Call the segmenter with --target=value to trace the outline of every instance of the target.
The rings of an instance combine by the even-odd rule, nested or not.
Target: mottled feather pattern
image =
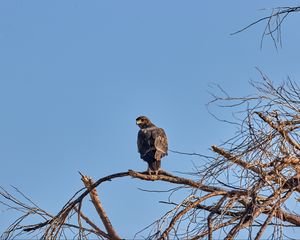
[[[167,137],[164,130],[155,126],[155,125],[150,122],[150,120],[145,117],[141,117],[146,119],[147,124],[142,125],[144,121],[138,121],[142,123],[139,125],[141,129],[139,130],[138,135],[137,144],[139,153],[141,158],[148,163],[149,169],[154,171],[158,171],[160,167],[160,159],[167,155],[168,147],[168,142]]]
[[[138,134],[138,148],[141,155],[142,156],[152,150],[159,151],[160,155],[159,159],[156,158],[156,160],[160,160],[163,156],[167,155],[168,145],[166,135],[163,129],[155,127],[153,127],[149,128],[141,129]]]

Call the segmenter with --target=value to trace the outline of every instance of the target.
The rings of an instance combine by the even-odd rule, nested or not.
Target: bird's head
[[[140,116],[136,119],[136,123],[141,129],[144,128],[145,128],[153,126],[152,122],[146,117],[144,116]]]

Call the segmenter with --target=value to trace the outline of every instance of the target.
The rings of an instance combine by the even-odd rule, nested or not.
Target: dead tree
[[[222,120],[227,123],[231,123],[236,129],[234,136],[220,146],[212,146],[212,156],[205,159],[210,163],[198,167],[197,172],[188,179],[163,172],[156,176],[130,170],[110,175],[99,179],[95,182],[87,176],[81,176],[85,188],[79,191],[54,215],[43,210],[29,200],[25,203],[3,189],[0,193],[2,197],[1,203],[23,214],[20,218],[13,222],[2,235],[1,239],[11,239],[30,236],[34,238],[47,239],[67,239],[71,230],[75,239],[121,239],[104,209],[97,193],[102,183],[117,178],[129,177],[146,181],[166,182],[177,187],[175,191],[179,191],[180,187],[191,190],[180,202],[173,201],[171,196],[160,204],[167,204],[172,208],[151,225],[143,229],[145,239],[235,239],[239,238],[258,239],[267,238],[280,239],[290,237],[299,237],[300,231],[300,212],[297,206],[300,189],[300,137],[300,89],[298,85],[290,80],[277,87],[262,73],[263,80],[258,83],[251,83],[257,93],[252,96],[240,98],[231,97],[221,89],[223,96],[215,96],[208,106],[219,105],[224,111],[233,108],[237,108],[233,117],[233,121]],[[82,210],[83,199],[90,197],[103,225],[102,229],[94,223],[90,219]],[[33,216],[39,216],[39,220],[34,218],[29,225],[23,221]],[[294,228],[295,236],[285,230]]]

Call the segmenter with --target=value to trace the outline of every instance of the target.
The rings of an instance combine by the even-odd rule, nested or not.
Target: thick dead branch
[[[213,145],[212,148],[213,151],[219,154],[224,157],[228,160],[242,167],[242,168],[250,170],[258,174],[261,174],[261,170],[252,164],[250,164],[242,160],[226,151],[225,150]]]
[[[196,182],[190,179],[180,177],[171,175],[172,174],[162,175],[149,175],[129,170],[128,172],[131,177],[138,178],[143,180],[152,181],[160,180],[166,182],[177,184],[190,186],[190,187],[202,190],[206,192],[214,192],[216,191],[223,192],[224,195],[225,193],[226,195],[227,191],[221,188],[212,186],[208,186],[203,184],[199,182]]]
[[[282,210],[283,209],[277,209],[274,213],[274,217],[275,217],[283,221],[289,222],[290,223],[294,225],[295,226],[300,227],[300,216],[295,214],[292,214]]]
[[[81,180],[82,180],[87,189],[91,190],[90,191],[90,196],[93,204],[102,221],[102,222],[106,229],[109,237],[109,239],[116,240],[117,240],[121,239],[113,227],[100,201],[96,188],[92,189],[91,188],[91,187],[93,184],[94,183],[92,179],[87,176],[82,176]]]

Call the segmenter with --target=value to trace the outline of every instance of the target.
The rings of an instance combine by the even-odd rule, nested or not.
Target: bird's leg
[[[149,175],[152,175],[152,172],[149,166],[147,170],[147,171]]]
[[[159,173],[163,170],[160,168],[155,171],[155,175],[159,175]]]

